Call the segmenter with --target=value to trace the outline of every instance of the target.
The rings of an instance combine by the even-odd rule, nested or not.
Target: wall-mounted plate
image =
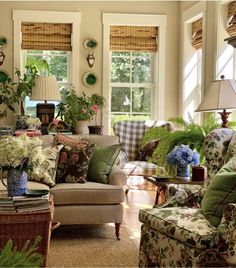
[[[97,41],[96,40],[91,38],[86,38],[88,39],[85,39],[84,43],[83,43],[85,48],[88,49],[95,49],[97,45]]]
[[[91,72],[86,72],[83,76],[83,82],[85,86],[90,87],[94,86],[96,84],[97,80],[97,75],[95,73]]]
[[[0,83],[2,83],[6,82],[8,77],[9,77],[9,75],[5,70],[1,69],[0,70]]]

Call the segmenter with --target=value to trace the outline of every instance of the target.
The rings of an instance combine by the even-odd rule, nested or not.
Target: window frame
[[[80,34],[79,36],[80,31],[81,13],[79,12],[66,12],[50,11],[28,10],[13,10],[14,32],[14,66],[20,70],[24,70],[23,52],[21,48],[21,22],[37,22],[60,23],[72,23],[71,45],[72,43],[71,60],[71,66],[70,70],[69,81],[74,85],[77,92],[79,88],[79,78],[78,74],[79,70],[78,58],[79,60]]]
[[[201,66],[197,65],[197,79],[201,86],[197,90],[197,92],[193,92],[193,96],[198,96],[199,100],[198,100],[200,104],[201,99],[204,94],[203,90],[204,86],[203,81],[205,81],[205,75],[204,77],[205,71],[204,65],[205,59],[205,46],[206,24],[206,2],[200,2],[191,7],[183,12],[182,15],[181,26],[180,39],[183,40],[181,47],[181,61],[180,76],[181,78],[180,83],[179,106],[179,115],[188,121],[184,116],[186,107],[185,102],[185,95],[184,88],[185,90],[184,81],[184,76],[185,66],[190,57],[190,55],[194,56],[194,53],[197,53],[197,61],[201,60]],[[202,25],[203,29],[202,36],[202,41],[203,45],[202,46],[201,59],[199,59],[199,54],[196,49],[192,47],[192,43],[191,39],[192,35],[192,23],[201,18],[203,19]],[[198,114],[194,122],[200,123],[202,119],[202,114]]]
[[[71,63],[70,65],[71,59],[71,51],[63,51],[67,53],[63,54],[56,54],[56,57],[66,57],[67,59],[67,80],[66,82],[62,81],[58,81],[57,80],[59,89],[64,86],[67,88],[70,88],[71,83],[70,79],[70,75]],[[30,49],[24,49],[22,50],[23,60],[23,66],[25,66],[27,62],[27,58],[28,56],[45,57],[46,55],[46,61],[48,56],[50,57],[53,54],[49,53],[54,50],[41,50],[47,52],[45,53],[29,53]],[[35,117],[36,115],[36,104],[38,103],[42,103],[45,101],[31,101],[29,97],[27,97],[26,96],[25,104],[25,113],[27,116],[27,107],[30,107],[35,106]],[[28,106],[26,104],[27,104],[27,100],[28,98],[32,105]],[[59,103],[58,101],[53,101],[53,102],[55,105]],[[56,114],[56,109],[55,112]]]
[[[154,68],[156,60],[156,55],[155,57],[154,53],[150,53],[151,55],[150,59],[151,59],[152,79],[152,83],[138,83],[133,82],[130,80],[130,82],[110,82],[111,88],[111,94],[112,92],[112,88],[115,87],[119,87],[130,88],[130,101],[131,103],[129,112],[114,112],[110,110],[109,112],[111,116],[116,114],[120,114],[141,115],[150,115],[151,118],[151,110],[149,114],[149,112],[133,112],[132,97],[132,92],[133,88],[146,88],[151,90],[151,97],[150,102],[151,100],[151,107],[153,107],[154,103],[153,104],[154,96],[154,91],[155,87],[154,78]],[[109,54],[110,56],[110,60],[112,63],[112,58],[127,58],[133,62],[134,60],[138,58],[142,59],[144,57],[131,55],[119,56],[112,56],[112,50]],[[130,68],[130,79],[132,78],[132,68]],[[132,53],[131,51],[127,51],[128,53]]]
[[[102,122],[104,126],[104,134],[108,134],[109,126],[109,113],[111,105],[111,90],[110,92],[111,84],[110,85],[111,77],[111,67],[109,43],[110,39],[110,25],[116,25],[139,26],[155,26],[159,27],[158,32],[158,60],[155,61],[154,66],[154,75],[153,80],[155,85],[154,88],[154,95],[152,108],[151,115],[151,119],[164,119],[165,83],[165,68],[162,67],[165,66],[165,53],[166,29],[167,15],[131,14],[125,14],[103,13],[103,95],[107,101],[106,111],[103,111],[102,118]]]

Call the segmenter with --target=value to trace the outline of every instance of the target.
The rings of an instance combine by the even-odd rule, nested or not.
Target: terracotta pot
[[[76,124],[75,129],[75,133],[78,134],[84,135],[89,134],[88,123],[88,121],[77,121]]]

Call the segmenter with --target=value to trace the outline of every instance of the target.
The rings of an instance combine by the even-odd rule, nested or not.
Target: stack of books
[[[50,197],[49,192],[48,194],[40,196],[21,196],[9,197],[5,195],[4,194],[0,195],[0,212],[19,212],[17,213],[28,212],[46,210],[50,209]]]
[[[19,136],[23,134],[25,134],[30,137],[40,136],[42,135],[41,130],[15,130],[14,134],[15,136]]]
[[[11,135],[13,132],[11,127],[0,127],[0,136],[9,135]]]

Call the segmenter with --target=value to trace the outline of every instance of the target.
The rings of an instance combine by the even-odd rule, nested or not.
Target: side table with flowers
[[[167,156],[167,163],[172,165],[176,165],[177,169],[177,173],[176,176],[177,178],[190,179],[190,170],[189,165],[195,165],[199,164],[199,154],[195,151],[194,151],[187,145],[183,145],[183,144],[179,146],[175,146],[175,147]]]
[[[7,188],[9,196],[16,196],[25,194],[27,191],[27,172],[36,164],[40,161],[42,146],[42,141],[37,138],[32,139],[25,135],[20,135],[19,137],[9,136],[5,136],[1,138],[0,143],[0,158],[1,178],[3,183]],[[2,177],[2,171],[7,170],[7,184],[6,186]]]

